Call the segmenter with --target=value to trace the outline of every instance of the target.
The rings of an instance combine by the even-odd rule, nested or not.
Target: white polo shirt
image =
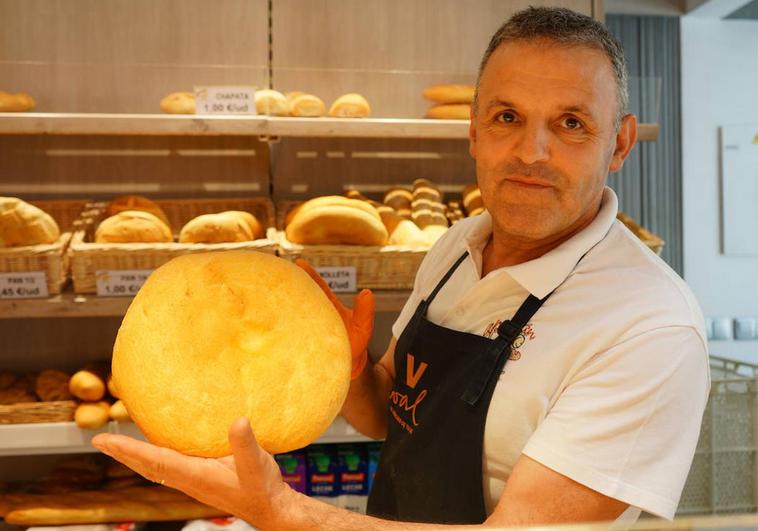
[[[494,510],[514,465],[522,453],[565,476],[631,506],[623,519],[636,519],[641,510],[666,518],[673,518],[691,464],[710,387],[708,355],[702,315],[694,297],[681,278],[616,219],[617,203],[615,192],[606,187],[600,212],[589,226],[553,250],[534,260],[493,271],[481,278],[482,250],[491,233],[491,217],[486,213],[457,223],[433,246],[420,267],[413,292],[393,327],[393,336],[399,337],[422,298],[426,298],[454,262],[468,249],[469,254],[431,304],[427,319],[446,328],[492,337],[500,321],[510,319],[529,293],[541,298],[558,288],[523,330],[497,384],[485,424],[483,470],[485,502],[488,515]]]

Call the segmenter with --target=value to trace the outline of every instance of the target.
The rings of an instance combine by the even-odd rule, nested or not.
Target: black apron
[[[482,459],[485,424],[491,399],[504,365],[510,356],[512,343],[549,296],[539,299],[530,294],[511,319],[501,323],[494,339],[442,327],[426,319],[427,308],[467,255],[467,251],[451,267],[426,300],[422,301],[397,342],[394,357],[396,375],[389,401],[388,428],[368,504],[368,514],[389,520],[450,524],[480,524],[486,519],[483,490]]]

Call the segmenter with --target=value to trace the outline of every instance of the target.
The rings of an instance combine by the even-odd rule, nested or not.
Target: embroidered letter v
[[[418,382],[422,376],[428,366],[428,364],[424,362],[421,362],[417,370],[415,367],[415,359],[413,355],[407,352],[407,357],[406,384],[411,388],[415,388]]]

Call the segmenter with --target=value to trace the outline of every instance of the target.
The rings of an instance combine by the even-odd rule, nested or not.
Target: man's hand
[[[356,379],[364,369],[368,359],[367,347],[373,332],[375,309],[375,302],[373,294],[370,290],[364,289],[356,296],[352,310],[344,306],[332,291],[322,277],[303,259],[296,259],[295,263],[309,275],[320,287],[330,300],[341,317],[346,328],[352,351],[352,370],[351,379]]]
[[[92,445],[152,481],[182,491],[201,502],[241,518],[259,528],[276,528],[273,521],[289,513],[297,494],[282,480],[279,468],[272,456],[258,445],[247,418],[239,418],[231,427],[228,438],[234,455],[216,459],[187,456],[170,449],[159,447],[124,436],[111,434],[99,434],[93,438]]]

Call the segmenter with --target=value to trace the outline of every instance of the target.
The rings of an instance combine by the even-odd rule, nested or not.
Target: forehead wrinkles
[[[480,103],[484,109],[497,98],[515,103],[533,102],[538,108],[551,107],[555,108],[583,104],[590,109],[609,102],[615,98],[615,83],[611,66],[601,51],[590,47],[549,45],[538,47],[534,44],[506,43],[494,52],[483,71],[480,83]]]

